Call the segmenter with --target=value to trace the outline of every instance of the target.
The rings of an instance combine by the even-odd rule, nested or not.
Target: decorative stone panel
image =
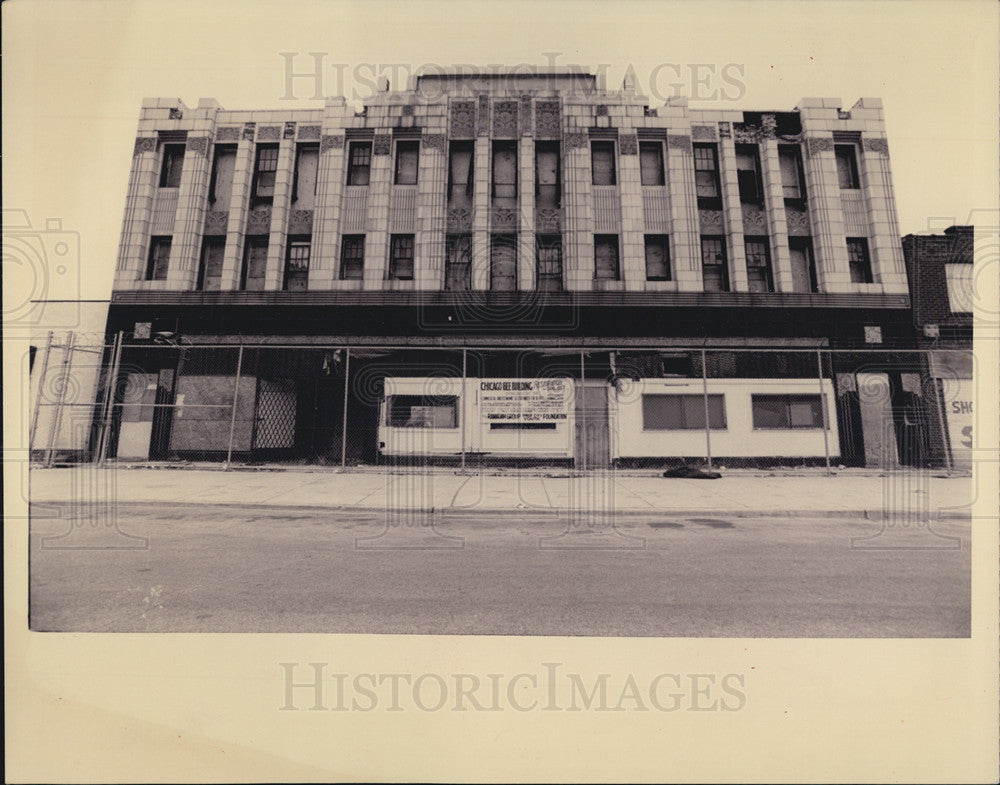
[[[312,234],[313,220],[313,211],[298,209],[290,211],[288,222],[288,234],[297,235],[307,235]]]
[[[692,144],[691,137],[686,135],[668,135],[668,147],[671,148],[684,150],[688,152],[692,152]]]
[[[446,140],[444,134],[426,134],[421,137],[422,147],[426,149],[437,149],[442,152],[446,152]]]
[[[391,135],[385,134],[375,134],[373,141],[373,155],[380,156],[385,155],[389,155],[391,151],[392,138]]]
[[[242,134],[243,140],[254,141],[256,134],[256,123],[252,122],[244,123]]]
[[[298,127],[298,139],[305,141],[320,140],[321,136],[321,126],[317,125],[303,125]]]
[[[786,206],[785,210],[787,227],[787,231],[790,236],[807,236],[811,234],[808,210],[804,208],[797,208]]]
[[[839,397],[850,392],[856,392],[857,388],[855,376],[853,373],[837,373],[837,390]]]
[[[477,135],[482,136],[488,136],[490,129],[490,99],[488,95],[481,95],[477,97],[476,130]]]
[[[475,135],[475,104],[470,101],[456,101],[451,103],[450,122],[450,135],[454,138],[467,138]]]
[[[637,155],[638,151],[638,143],[637,136],[632,134],[625,134],[619,138],[619,146],[620,154],[625,155]]]
[[[501,208],[494,208],[491,212],[491,231],[498,233],[517,232],[519,228],[518,211],[513,209]]]
[[[541,234],[556,234],[562,232],[562,219],[563,213],[561,209],[555,208],[537,208],[535,216],[535,232]]]
[[[811,137],[806,140],[807,155],[811,156],[823,152],[832,151],[834,146],[832,138],[826,137]]]
[[[721,234],[725,233],[724,228],[723,213],[719,210],[699,210],[699,225],[701,234]]]
[[[742,204],[742,214],[744,230],[746,234],[767,234],[767,219],[765,211],[759,205],[747,204]]]
[[[564,140],[567,149],[573,149],[586,147],[588,138],[586,133],[567,133]]]
[[[229,218],[229,211],[209,211],[206,213],[205,226],[205,235],[223,235],[227,233]]]
[[[733,138],[735,143],[740,144],[758,144],[765,141],[769,136],[764,129],[758,126],[741,123],[733,123]]]
[[[888,147],[887,140],[882,138],[863,139],[863,149],[867,152],[876,152],[884,155],[888,155]]]
[[[342,135],[323,135],[321,141],[321,153],[336,149],[342,149],[345,142],[345,137]]]
[[[402,106],[402,116],[410,117],[414,115],[414,108],[412,104],[406,104]]]
[[[252,235],[267,234],[270,232],[271,215],[271,210],[270,206],[264,206],[248,212],[247,217],[246,234]]]
[[[559,101],[537,101],[535,105],[535,117],[536,137],[552,137],[557,138],[561,135],[562,129],[561,106]]]
[[[719,135],[720,139],[726,139],[731,138],[731,124],[728,122],[719,122],[718,125]]]
[[[493,121],[493,137],[516,137],[518,134],[518,104],[514,101],[498,101],[494,104]]]
[[[532,131],[532,104],[533,100],[530,95],[521,95],[520,116],[521,132],[525,135],[530,135]]]
[[[205,137],[189,137],[187,140],[187,148],[207,155],[209,138]]]
[[[717,138],[717,134],[716,129],[710,126],[704,126],[692,125],[691,130],[691,135],[693,140],[714,142]]]
[[[282,126],[263,126],[259,129],[258,136],[258,141],[277,141],[281,139],[282,131]]]
[[[450,208],[447,213],[446,222],[446,232],[452,234],[471,233],[472,229],[472,212],[466,208]]]
[[[136,137],[133,153],[133,157],[142,153],[149,152],[155,152],[156,148],[156,138],[152,137]]]
[[[240,138],[240,127],[231,126],[229,127],[220,127],[216,133],[216,142],[237,142]]]
[[[596,110],[596,116],[608,116],[608,105],[597,105]]]

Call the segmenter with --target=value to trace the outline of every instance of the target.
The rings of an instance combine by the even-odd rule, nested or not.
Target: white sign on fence
[[[571,397],[567,394],[569,382],[565,379],[553,378],[549,379],[483,379],[479,381],[480,407],[483,420],[487,422],[528,423],[567,421]]]

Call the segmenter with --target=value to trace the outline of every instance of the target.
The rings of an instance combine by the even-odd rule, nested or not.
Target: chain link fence
[[[709,467],[816,466],[912,467],[962,469],[971,461],[973,374],[971,351],[836,349],[815,346],[774,349],[716,346],[441,347],[352,344],[321,346],[197,344],[116,339],[109,345],[69,335],[47,345],[32,364],[31,459],[46,466],[73,461],[91,461],[402,467],[444,464],[471,471],[505,467],[540,466],[588,471],[612,468],[667,468],[686,463]]]

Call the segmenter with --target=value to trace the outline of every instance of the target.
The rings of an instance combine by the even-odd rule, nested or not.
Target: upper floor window
[[[305,291],[308,287],[308,276],[310,257],[310,239],[306,237],[294,237],[289,239],[287,250],[284,288],[289,291]]]
[[[389,278],[400,280],[412,280],[414,276],[414,234],[394,234],[391,236]]]
[[[857,283],[873,283],[873,278],[867,238],[847,238],[848,257],[851,281]]]
[[[594,235],[595,271],[595,278],[606,280],[619,280],[620,273],[619,268],[619,253],[618,236],[613,234]]]
[[[236,145],[216,145],[214,152],[213,163],[209,189],[209,201],[214,210],[224,211],[229,209],[233,183],[237,150]]]
[[[535,170],[535,182],[536,206],[540,208],[559,208],[561,204],[560,151],[558,142],[541,141],[536,143]]]
[[[773,284],[769,248],[769,242],[767,237],[745,237],[745,246],[747,273],[749,292],[768,292],[773,291]]]
[[[255,235],[246,237],[243,265],[240,280],[240,288],[244,290],[259,291],[264,289],[267,265],[269,237],[265,235]]]
[[[613,141],[596,141],[591,141],[592,167],[592,184],[597,185],[616,185],[615,145]]]
[[[296,153],[295,170],[292,193],[292,199],[298,209],[312,209],[317,188],[319,153],[319,145],[309,143],[297,145]]]
[[[694,158],[696,192],[699,208],[706,209],[721,209],[721,192],[719,178],[717,148],[715,144],[695,144],[693,148]]]
[[[644,241],[645,247],[645,257],[646,279],[650,281],[667,281],[671,279],[671,270],[668,239],[667,235],[645,235]]]
[[[701,241],[703,276],[703,287],[705,291],[728,291],[729,287],[728,280],[726,245],[725,236],[702,236]]]
[[[537,290],[542,291],[558,291],[563,289],[563,265],[562,240],[560,235],[537,235],[536,240],[536,266]]]
[[[365,186],[369,185],[372,149],[372,142],[355,141],[349,144],[349,156],[347,185]]]
[[[198,290],[216,290],[220,288],[224,258],[225,246],[225,237],[217,237],[209,236],[204,238],[197,284]]]
[[[840,189],[860,189],[860,184],[855,145],[835,145],[835,155]]]
[[[278,145],[258,145],[252,194],[251,205],[270,204],[273,200],[276,178],[278,155]]]
[[[778,152],[783,194],[785,200],[800,200],[805,198],[806,194],[800,146],[796,145],[779,145]]]
[[[417,183],[418,179],[419,145],[419,140],[401,140],[396,142],[396,151],[394,183],[398,185],[412,185]]]
[[[663,144],[658,141],[639,142],[640,173],[641,185],[646,186],[661,186],[665,184],[665,179],[663,153]]]
[[[517,143],[513,141],[494,141],[493,149],[492,195],[494,199],[512,201],[517,199]]]
[[[449,203],[453,206],[471,204],[474,193],[474,166],[473,161],[474,143],[470,141],[451,141],[449,151],[448,194]]]
[[[346,235],[342,237],[340,277],[345,280],[359,280],[363,278],[363,273],[365,249],[365,235]]]
[[[167,275],[172,241],[170,236],[152,236],[150,244],[150,248],[145,279],[150,281],[167,280]]]
[[[164,144],[163,148],[159,187],[180,187],[185,149],[185,144]]]
[[[760,159],[757,145],[747,144],[740,144],[735,146],[738,181],[741,202],[752,203],[762,203],[764,198]]]

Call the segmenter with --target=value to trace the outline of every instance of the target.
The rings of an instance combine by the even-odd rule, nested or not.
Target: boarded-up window
[[[292,199],[297,209],[313,209],[317,187],[317,181],[319,154],[319,146],[312,144],[299,145],[296,154],[296,164],[293,188]]]
[[[639,142],[640,172],[642,186],[661,186],[665,184],[663,160],[663,146],[661,142],[650,142]]]
[[[789,245],[793,290],[797,292],[818,292],[818,284],[810,238],[789,238]]]
[[[749,292],[768,292],[773,291],[773,287],[769,249],[769,242],[767,237],[745,237],[745,251]]]
[[[798,145],[779,145],[779,161],[784,199],[805,199],[805,191],[800,149]]]
[[[289,291],[305,291],[308,287],[308,276],[310,257],[310,241],[308,237],[296,237],[289,239],[286,255],[285,283],[284,288]]]
[[[449,175],[448,192],[449,204],[452,208],[471,205],[474,192],[473,142],[469,141],[455,141],[450,144],[449,159]]]
[[[198,289],[212,291],[220,290],[225,248],[225,237],[205,237],[203,245],[198,281]]]
[[[854,145],[835,145],[835,155],[837,167],[839,185],[841,189],[858,189],[860,185],[855,148]]]
[[[418,179],[419,141],[413,140],[406,140],[396,142],[396,153],[394,183],[398,185],[409,185],[416,184]]]
[[[491,279],[490,288],[495,291],[515,291],[517,287],[517,258],[516,235],[493,235],[491,245]]]
[[[643,421],[643,430],[682,430],[705,429],[705,396],[693,394],[643,394],[642,399]],[[709,394],[707,398],[710,429],[723,429],[727,428],[724,395],[721,394]]]
[[[820,429],[824,428],[823,408],[819,394],[784,395],[780,394],[753,394],[752,401],[753,428],[758,429],[790,429],[811,428]]]
[[[414,234],[395,234],[391,236],[389,277],[398,280],[412,280],[414,275]]]
[[[471,289],[471,235],[464,234],[458,235],[447,235],[446,240],[446,254],[445,289],[455,291],[462,291]]]
[[[342,239],[340,278],[347,280],[359,280],[363,278],[365,243],[365,235],[344,235]]]
[[[705,291],[728,291],[728,274],[725,238],[720,236],[702,236],[701,241],[703,268],[703,287]]]
[[[185,148],[185,144],[164,144],[162,152],[162,160],[159,186],[175,188],[180,186]]]
[[[595,278],[607,280],[619,280],[619,251],[617,235],[595,235],[594,240],[595,264]]]
[[[652,281],[665,281],[671,279],[671,272],[668,237],[664,235],[645,235],[645,255],[646,279]]]
[[[390,427],[423,428],[457,428],[457,411],[458,397],[450,395],[429,396],[417,395],[389,395],[386,404],[386,425]]]
[[[264,236],[255,236],[247,238],[244,256],[244,263],[241,278],[241,289],[252,291],[264,289],[268,249],[268,238]]]
[[[536,142],[536,206],[540,208],[559,208],[561,204],[560,155],[558,142]]]
[[[563,289],[563,259],[561,235],[539,235],[536,239],[537,271],[537,289],[541,291],[558,291]]]
[[[171,246],[171,236],[153,236],[150,242],[150,250],[147,264],[146,277],[147,281],[166,280],[168,271]]]
[[[494,200],[500,200],[506,202],[516,202],[517,194],[517,149],[516,142],[496,141],[493,147],[493,186],[492,191]]]
[[[591,145],[592,161],[592,181],[594,185],[616,185],[615,148],[614,141],[592,141]]]
[[[230,206],[237,150],[236,145],[217,145],[214,153],[213,166],[210,184],[209,200],[211,204],[211,209],[221,211],[228,211]]]

